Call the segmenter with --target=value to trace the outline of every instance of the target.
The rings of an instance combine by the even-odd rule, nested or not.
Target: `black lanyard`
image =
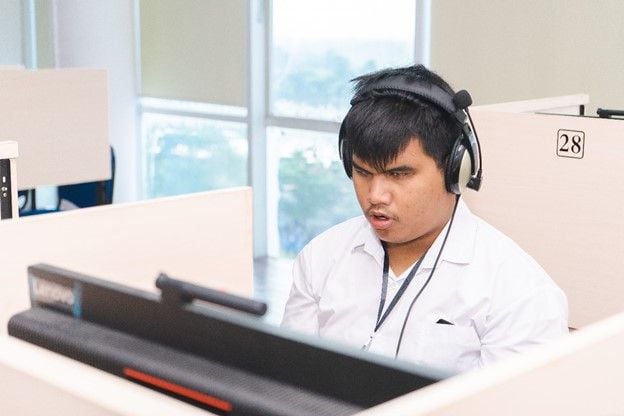
[[[376,325],[374,329],[375,334],[392,311],[406,290],[419,268],[423,260],[427,253],[427,250],[411,269],[408,275],[391,302],[382,317],[382,314],[386,299],[387,293],[389,265],[389,256],[384,244],[384,260],[382,278],[382,288],[379,308],[378,312]]]

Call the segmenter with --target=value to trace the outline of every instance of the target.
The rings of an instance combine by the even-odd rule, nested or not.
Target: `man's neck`
[[[389,265],[395,276],[399,276],[413,264],[423,256],[431,246],[446,224],[441,227],[436,229],[416,239],[407,242],[399,243],[391,243],[385,242],[385,248],[388,254],[389,261]]]

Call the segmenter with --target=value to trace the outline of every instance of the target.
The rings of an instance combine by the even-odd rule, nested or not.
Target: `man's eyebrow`
[[[389,174],[396,173],[407,173],[412,172],[416,169],[412,167],[407,165],[401,165],[388,169],[384,169],[378,172],[381,173],[386,174],[391,173]],[[367,172],[371,173],[366,169],[361,166],[356,162],[352,160],[352,164],[353,168],[366,172]]]
[[[400,173],[411,172],[415,170],[413,167],[406,165],[402,165],[400,166],[394,167],[389,169],[385,169],[384,168],[383,173]]]
[[[354,161],[352,161],[352,165],[353,167],[362,171],[368,172],[368,170],[367,170],[358,164]]]

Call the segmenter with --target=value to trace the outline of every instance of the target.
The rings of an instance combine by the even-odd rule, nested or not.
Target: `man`
[[[466,186],[478,190],[481,178],[480,150],[465,108],[472,102],[465,91],[455,94],[447,83],[434,73],[420,66],[385,70],[357,78],[352,106],[342,123],[339,142],[341,155],[364,215],[339,224],[316,237],[301,251],[294,264],[292,289],[286,307],[282,325],[404,360],[457,372],[479,367],[567,334],[567,302],[564,294],[533,259],[507,237],[470,212],[460,195]]]

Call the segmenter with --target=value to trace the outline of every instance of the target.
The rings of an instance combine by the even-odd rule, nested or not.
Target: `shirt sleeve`
[[[319,297],[314,292],[311,282],[311,274],[306,259],[305,249],[297,257],[293,266],[293,282],[285,308],[284,314],[281,326],[313,335],[319,335],[318,307]]]
[[[550,284],[550,278],[545,277],[549,280],[548,284],[542,284],[522,294],[492,310],[490,316],[488,316],[484,333],[481,337],[482,344],[480,362],[481,366],[496,362],[520,352],[524,352],[538,345],[544,344],[568,334],[568,313],[567,300],[564,294],[554,283]],[[517,275],[513,278],[521,279],[522,276]]]

